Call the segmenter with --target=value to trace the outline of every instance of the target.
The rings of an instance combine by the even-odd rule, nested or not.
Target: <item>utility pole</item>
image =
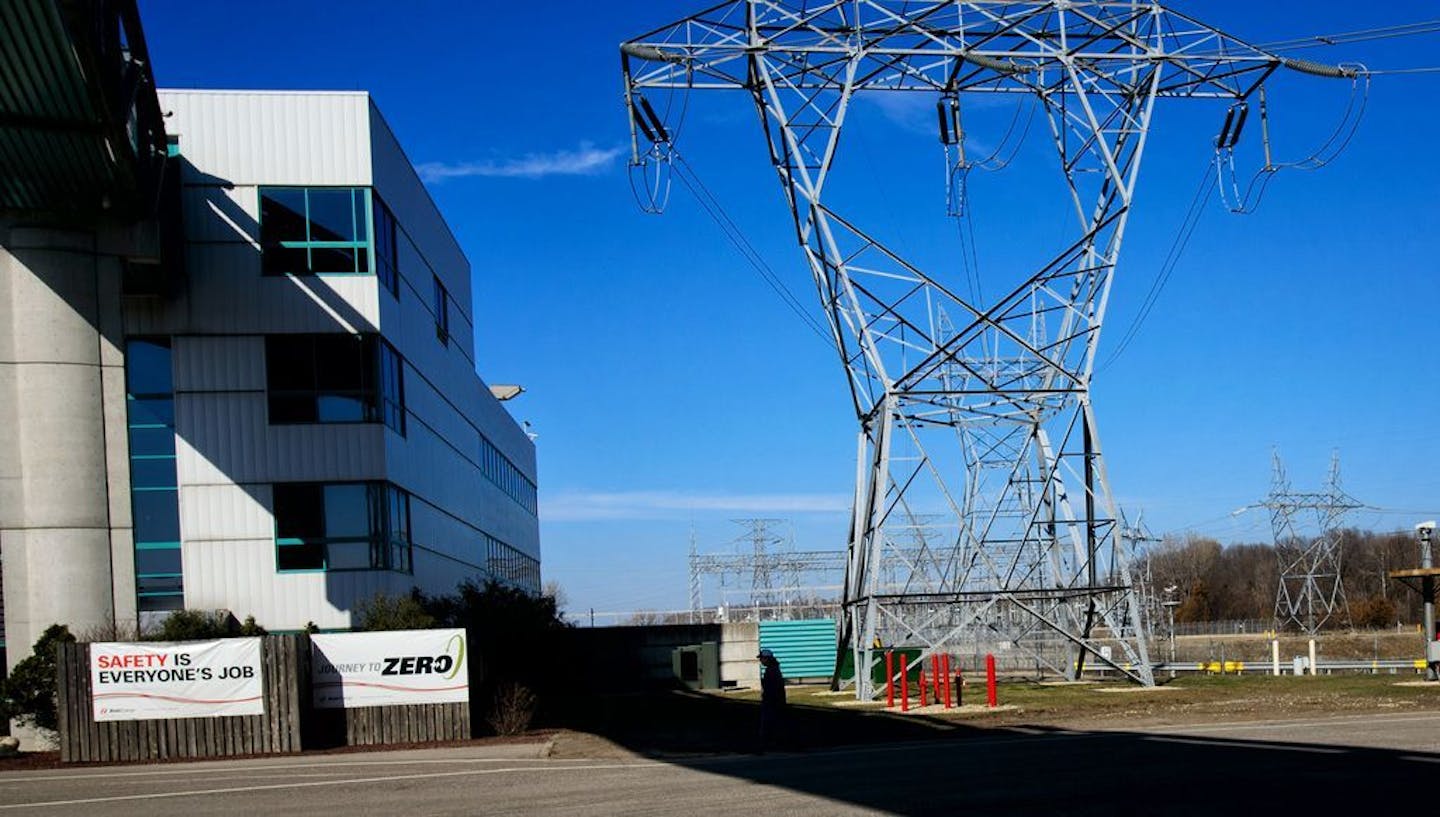
[[[1424,572],[1422,583],[1424,640],[1426,651],[1426,680],[1437,680],[1437,665],[1431,653],[1435,651],[1432,646],[1437,639],[1435,612],[1435,578],[1433,571],[1432,541],[1437,522],[1431,521],[1419,524],[1416,528],[1421,550],[1421,567]]]
[[[1422,642],[1424,646],[1424,658],[1426,669],[1426,680],[1440,680],[1440,642],[1437,638],[1435,605],[1437,570],[1434,565],[1433,544],[1437,522],[1432,520],[1420,523],[1415,528],[1420,548],[1420,568],[1396,570],[1389,572],[1390,577],[1421,593],[1423,605]]]

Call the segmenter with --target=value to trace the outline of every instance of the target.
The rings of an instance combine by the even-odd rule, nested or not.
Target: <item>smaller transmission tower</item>
[[[779,519],[753,518],[733,520],[747,530],[735,541],[742,546],[748,544],[750,553],[753,557],[751,586],[752,604],[760,606],[770,606],[777,604],[777,580],[783,581],[783,577],[777,575],[779,566],[771,557],[785,540],[774,530],[784,522]]]
[[[714,577],[722,589],[733,585],[745,598],[740,607],[748,607],[754,615],[785,619],[800,615],[811,615],[817,609],[837,606],[846,564],[845,551],[797,551],[776,530],[788,521],[775,519],[733,519],[745,531],[733,540],[729,553],[700,553],[692,536],[689,560],[691,618],[703,614],[702,586],[706,577]]]
[[[1292,491],[1278,450],[1273,457],[1273,479],[1271,493],[1260,506],[1270,511],[1274,541],[1280,572],[1275,611],[1277,628],[1298,627],[1302,632],[1313,635],[1326,625],[1350,625],[1350,617],[1341,579],[1340,526],[1346,512],[1365,506],[1341,490],[1339,454],[1333,454],[1328,478],[1322,491],[1305,493]],[[1315,535],[1307,535],[1303,519],[1306,512],[1314,513]]]

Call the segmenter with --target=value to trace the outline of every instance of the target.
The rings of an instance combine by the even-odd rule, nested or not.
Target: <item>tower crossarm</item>
[[[1067,73],[1077,70],[1097,78],[1096,90],[1147,94],[1151,67],[1160,66],[1158,96],[1243,99],[1285,61],[1276,56],[1154,2],[1097,0],[1066,2],[899,2],[895,0],[836,0],[824,4],[791,0],[732,0],[648,33],[621,46],[628,88],[754,88],[751,59],[765,59],[783,82],[797,89],[824,89],[1067,93]],[[850,75],[851,61],[860,63]]]

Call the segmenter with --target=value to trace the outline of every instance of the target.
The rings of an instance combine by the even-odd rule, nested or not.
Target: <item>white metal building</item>
[[[129,298],[103,273],[105,238],[69,248],[69,234],[6,227],[0,269],[10,286],[0,312],[15,319],[14,371],[34,374],[35,385],[0,377],[0,395],[17,420],[0,441],[0,452],[31,460],[4,485],[13,500],[0,516],[6,635],[12,665],[46,625],[58,621],[79,627],[177,609],[225,609],[274,630],[349,627],[358,603],[377,593],[448,592],[465,577],[492,577],[539,591],[535,446],[476,374],[469,264],[392,132],[365,93],[161,91],[172,155],[181,169],[184,275],[169,294]],[[75,333],[72,357],[95,372],[95,384],[66,395],[43,387],[56,354],[19,348],[22,331]],[[88,399],[99,405],[80,408],[83,431],[42,440],[51,414]],[[48,265],[79,264],[74,292],[51,283]],[[63,508],[42,499],[51,484],[75,489]]]

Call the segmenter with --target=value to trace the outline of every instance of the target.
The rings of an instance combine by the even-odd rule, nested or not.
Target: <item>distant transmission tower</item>
[[[733,521],[747,529],[736,541],[742,544],[748,544],[752,558],[751,603],[757,606],[772,606],[776,604],[776,575],[778,566],[770,557],[785,540],[772,530],[782,524],[784,520],[776,519],[753,518]]]
[[[699,553],[692,536],[689,560],[689,572],[692,618],[702,611],[702,584],[704,577],[716,577],[722,589],[732,584],[746,596],[746,603],[757,612],[763,612],[775,618],[788,618],[796,607],[809,607],[823,600],[816,593],[829,589],[837,589],[845,568],[844,551],[799,551],[784,546],[785,540],[773,531],[786,520],[768,519],[740,519],[734,521],[746,530],[732,542],[732,553]]]
[[[1093,660],[1146,685],[1154,683],[1136,594],[1121,539],[1090,394],[1096,349],[1155,104],[1159,98],[1206,98],[1231,103],[1215,147],[1228,152],[1240,135],[1246,102],[1279,67],[1355,81],[1357,71],[1280,58],[1153,2],[1122,0],[1048,0],[1041,2],[838,0],[731,0],[621,45],[634,154],[632,180],[658,210],[669,173],[693,190],[696,179],[672,143],[685,105],[672,97],[689,90],[731,90],[748,96],[756,111],[846,377],[860,428],[860,471],[848,545],[843,646],[852,653],[857,697],[875,697],[871,670],[882,660],[875,645],[919,647],[923,655],[985,646],[1074,678]],[[1052,258],[984,304],[978,285],[964,298],[957,282],[922,270],[836,208],[831,181],[841,169],[841,135],[853,102],[863,91],[933,98],[953,197],[959,199],[967,170],[986,163],[967,158],[961,103],[981,93],[1035,100],[1047,120],[1077,228]],[[847,190],[852,193],[888,171],[866,164]],[[916,522],[943,513],[943,525]]]
[[[1295,492],[1291,488],[1278,450],[1273,456],[1272,492],[1260,506],[1270,510],[1275,549],[1279,562],[1280,574],[1275,607],[1277,628],[1298,627],[1303,633],[1314,634],[1327,624],[1349,626],[1350,617],[1342,583],[1339,531],[1346,512],[1365,506],[1341,490],[1339,454],[1333,454],[1328,479],[1322,491],[1307,493]],[[1314,528],[1309,528],[1301,518],[1307,511],[1314,514]],[[1302,532],[1308,528],[1319,532],[1311,535]]]

